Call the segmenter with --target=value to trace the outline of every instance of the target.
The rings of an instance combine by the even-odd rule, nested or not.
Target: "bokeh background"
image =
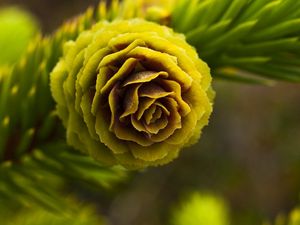
[[[191,148],[183,151],[179,159],[164,167],[152,168],[133,174],[128,182],[119,186],[113,193],[88,192],[82,191],[82,196],[98,204],[99,209],[107,218],[111,225],[163,225],[169,223],[172,208],[181,202],[188,193],[196,191],[215,194],[222,197],[229,207],[231,224],[238,225],[249,225],[260,224],[267,219],[271,220],[281,213],[288,212],[299,203],[300,183],[300,85],[280,82],[270,87],[248,85],[219,80],[214,80],[214,87],[217,93],[213,114],[209,126],[205,128],[203,135],[199,143]],[[15,5],[25,8],[35,16],[44,35],[51,33],[64,21],[75,16],[90,6],[95,6],[99,0],[0,0],[0,7]]]

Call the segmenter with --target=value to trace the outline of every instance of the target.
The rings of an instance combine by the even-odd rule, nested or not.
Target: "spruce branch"
[[[234,81],[240,81],[256,83],[268,83],[273,80],[283,80],[291,82],[300,82],[299,54],[300,50],[300,2],[291,0],[237,0],[233,1],[229,0],[207,0],[203,1],[197,0],[180,0],[171,13],[172,17],[170,26],[174,28],[177,32],[181,32],[185,34],[188,42],[195,46],[199,54],[211,67],[213,76],[223,78]]]
[[[167,4],[151,4],[151,1],[138,1],[126,0],[121,3],[113,1],[109,9],[103,0],[96,9],[88,9],[86,13],[66,23],[52,35],[45,37],[37,37],[31,44],[21,60],[9,68],[0,68],[0,158],[1,166],[0,173],[1,179],[0,196],[4,198],[14,198],[21,202],[26,203],[33,199],[37,203],[53,210],[61,210],[54,205],[58,197],[51,190],[58,188],[43,187],[37,184],[41,175],[33,172],[41,170],[45,173],[43,180],[50,173],[61,178],[85,180],[94,182],[98,185],[100,181],[105,179],[107,173],[114,177],[114,170],[104,169],[94,164],[93,160],[70,151],[65,142],[60,140],[64,137],[62,126],[56,117],[55,106],[49,88],[49,75],[62,55],[64,42],[75,40],[83,31],[92,27],[97,21],[106,20],[110,21],[140,17],[162,24],[166,24],[178,32],[185,34],[187,41],[197,49],[199,56],[207,62],[211,68],[213,76],[235,81],[241,81],[249,83],[266,83],[279,79],[294,82],[300,82],[300,49],[299,34],[300,2],[292,0],[194,0],[181,0],[171,7]],[[90,173],[90,168],[94,168],[94,173]],[[25,189],[23,182],[27,184]]]
[[[52,35],[44,38],[38,36],[32,42],[25,53],[14,66],[0,68],[0,177],[0,199],[11,199],[24,205],[36,204],[55,212],[64,211],[66,208],[61,197],[62,184],[72,180],[93,185],[99,188],[105,187],[109,188],[113,184],[126,178],[126,173],[120,168],[104,168],[97,164],[91,159],[81,154],[73,153],[63,140],[64,136],[62,126],[57,117],[55,110],[55,105],[52,99],[49,86],[49,74],[61,56],[63,45],[66,41],[76,39],[79,33],[92,26],[98,15],[96,10],[88,9],[86,13],[66,23]]]
[[[53,143],[40,149],[35,149],[33,154],[22,157],[18,163],[4,162],[0,168],[0,191],[2,199],[14,199],[14,201],[26,206],[38,205],[50,211],[60,214],[63,212],[68,214],[68,208],[66,205],[65,199],[61,197],[63,192],[63,188],[66,183],[73,183],[75,182],[93,186],[104,191],[127,177],[125,171],[117,168],[110,168],[102,167],[93,160],[87,156],[83,156],[75,153],[69,150],[65,143]]]
[[[182,0],[172,8],[157,4],[148,4],[152,1],[136,1],[127,0],[121,3],[114,0],[108,10],[105,2],[101,1],[98,8],[94,9],[90,8],[83,15],[67,22],[51,36],[44,38],[38,37],[32,43],[27,52],[17,64],[9,69],[1,70],[1,80],[0,117],[1,125],[0,150],[2,160],[16,159],[25,152],[32,142],[42,142],[53,131],[52,126],[58,126],[53,111],[55,107],[49,89],[49,75],[62,53],[63,44],[69,40],[75,40],[79,33],[91,27],[96,21],[103,20],[125,19],[137,17],[145,17],[163,23],[167,18],[171,18],[168,25],[177,31],[185,34],[188,42],[195,46],[202,58],[206,59],[213,71],[213,75],[232,80],[239,80],[247,82],[260,82],[265,80],[252,79],[251,74],[262,75],[271,79],[282,79],[292,81],[299,81],[299,31],[300,3],[289,0],[274,1],[268,0],[230,1],[207,0],[203,1],[196,0],[190,1]],[[152,13],[154,8],[159,8],[156,15],[155,20]],[[11,145],[7,151],[6,145]],[[18,132],[12,136],[13,131]]]

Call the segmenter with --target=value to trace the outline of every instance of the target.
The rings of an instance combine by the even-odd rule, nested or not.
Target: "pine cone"
[[[212,110],[211,78],[208,66],[198,58],[196,51],[185,42],[184,36],[173,32],[170,28],[139,19],[110,22],[101,22],[97,24],[90,30],[80,34],[77,40],[66,43],[63,56],[51,74],[51,88],[52,94],[57,104],[57,112],[67,130],[67,140],[70,145],[90,155],[102,163],[111,165],[118,164],[134,169],[165,164],[176,158],[181,148],[193,143],[200,137],[201,130],[207,123]]]

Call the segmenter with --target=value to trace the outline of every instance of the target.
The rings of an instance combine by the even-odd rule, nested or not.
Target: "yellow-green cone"
[[[51,88],[52,94],[57,104],[57,111],[67,130],[67,140],[70,145],[90,155],[100,162],[110,165],[120,164],[128,168],[140,168],[165,164],[177,157],[181,148],[195,142],[200,136],[201,130],[208,123],[208,119],[212,111],[211,94],[211,78],[208,66],[198,58],[196,51],[186,43],[183,35],[174,33],[170,28],[139,19],[110,22],[101,22],[95,25],[91,30],[81,33],[76,41],[71,41],[65,44],[64,53],[51,75]]]

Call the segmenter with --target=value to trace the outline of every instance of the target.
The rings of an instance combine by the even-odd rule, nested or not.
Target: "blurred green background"
[[[167,166],[156,168],[151,168],[133,175],[129,182],[120,186],[115,194],[107,196],[96,192],[81,194],[86,198],[98,204],[100,210],[112,225],[164,225],[170,222],[173,213],[190,192],[213,193],[222,198],[229,209],[231,225],[249,225],[260,224],[267,219],[271,220],[281,213],[288,212],[299,203],[300,181],[300,84],[278,83],[271,87],[255,86],[216,80],[213,84],[217,94],[214,108],[214,112],[209,125],[205,130],[200,142],[190,149],[185,150],[177,160]],[[99,0],[1,0],[0,7],[17,5],[31,12],[44,34],[50,33],[67,19],[73,17],[90,6],[96,5]]]

